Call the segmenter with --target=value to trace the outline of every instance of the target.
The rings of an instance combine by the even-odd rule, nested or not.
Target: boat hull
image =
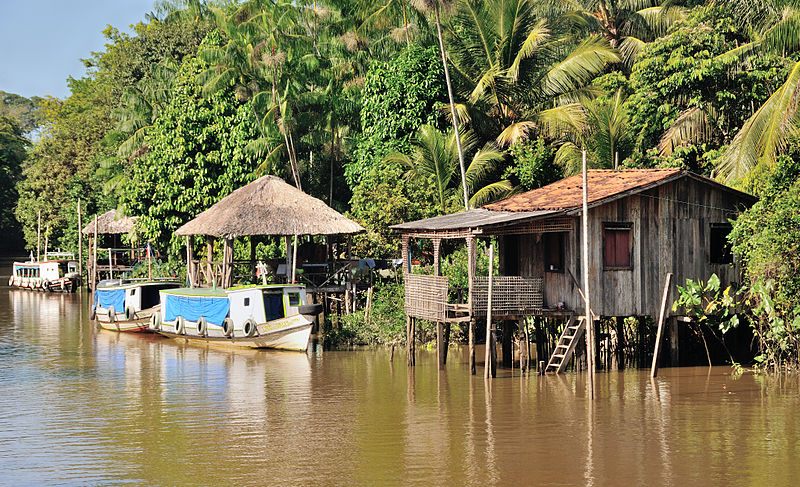
[[[277,330],[264,330],[266,324],[260,325],[258,335],[251,337],[238,337],[200,336],[189,333],[179,334],[169,330],[170,325],[164,325],[165,329],[161,329],[156,332],[168,338],[190,342],[238,348],[264,348],[294,351],[305,351],[308,346],[313,323],[303,321]]]
[[[122,332],[143,332],[148,333],[152,331],[149,326],[153,315],[157,309],[153,308],[136,312],[134,318],[130,320],[125,319],[125,315],[120,313],[116,313],[116,318],[113,322],[108,320],[106,310],[99,308],[95,320],[99,327],[106,330]]]

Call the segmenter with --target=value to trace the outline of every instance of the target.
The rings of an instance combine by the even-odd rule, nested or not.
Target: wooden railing
[[[448,297],[450,289],[448,277],[404,273],[405,289],[405,311],[409,316],[432,321],[462,321],[469,310],[468,303],[450,303]],[[499,316],[523,316],[531,314],[543,308],[543,278],[525,278],[514,276],[495,276],[493,282],[492,314]],[[488,277],[477,277],[473,284],[473,316],[485,316],[487,311]]]
[[[492,314],[497,315],[524,315],[543,308],[543,278],[526,278],[515,276],[495,276],[492,280]],[[487,311],[488,277],[477,277],[474,282],[473,293],[473,313],[477,316],[485,316]]]

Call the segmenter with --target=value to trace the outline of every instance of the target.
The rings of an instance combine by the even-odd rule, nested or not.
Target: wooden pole
[[[96,213],[94,220],[94,234],[93,259],[92,270],[93,274],[92,279],[93,284],[92,291],[96,289],[98,273],[97,272],[97,254],[99,241],[98,240],[98,217]]]
[[[470,319],[469,324],[469,356],[470,370],[472,375],[476,375],[475,337],[476,320],[474,314],[474,303],[473,294],[474,280],[476,268],[476,240],[474,236],[467,237],[468,261],[468,297],[469,315]]]
[[[82,250],[82,219],[81,200],[79,197],[78,202],[77,212],[78,220],[78,271],[81,280],[82,278],[83,265]]]
[[[652,378],[656,377],[658,370],[658,360],[661,347],[663,328],[666,312],[667,301],[670,293],[673,276],[673,273],[668,273],[666,277],[666,281],[663,293],[658,321],[658,324],[656,340],[651,368],[651,376]]]
[[[48,253],[49,239],[49,223],[46,227],[45,235],[44,256],[45,260],[49,259],[48,258],[47,255]]]
[[[588,212],[588,175],[586,155],[586,150],[583,148],[582,157],[583,215],[582,221],[583,245],[583,266],[584,288],[586,331],[586,342],[589,390],[590,399],[594,399],[594,376],[595,372],[594,361],[594,323],[590,305],[589,279]]]
[[[108,259],[109,265],[109,279],[113,279],[113,275],[112,256],[112,249],[110,248],[108,248],[109,255]]]
[[[493,243],[490,243],[489,254],[489,269],[488,280],[487,303],[486,336],[485,359],[485,371],[484,378],[490,378],[491,360],[491,348],[493,343],[491,335],[492,313],[492,298],[493,276],[493,264],[494,248]]]
[[[296,282],[296,264],[297,254],[298,240],[298,236],[296,233],[294,236],[292,256],[291,279],[291,283]]]
[[[192,260],[193,262],[192,247],[192,238],[190,235],[186,235],[187,259],[187,275],[189,283],[189,287],[191,288],[195,287],[194,276],[194,270]]]
[[[40,260],[40,254],[41,232],[41,210],[39,210],[38,213],[37,235],[37,255],[36,259],[38,263]]]

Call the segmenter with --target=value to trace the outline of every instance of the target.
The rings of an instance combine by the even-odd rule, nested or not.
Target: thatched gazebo
[[[115,264],[111,262],[110,256],[108,266],[99,266],[97,260],[97,248],[100,235],[113,235],[113,240],[112,245],[119,245],[119,236],[129,233],[133,228],[138,217],[122,216],[118,217],[115,208],[100,215],[96,215],[80,232],[89,237],[89,284],[93,290],[103,273],[108,277],[112,277],[115,272],[123,272],[130,269],[128,266]]]
[[[363,227],[343,216],[320,200],[305,193],[275,176],[264,176],[249,184],[236,190],[179,228],[175,233],[187,238],[187,258],[191,285],[199,284],[199,270],[192,264],[205,264],[212,275],[212,239],[207,240],[207,262],[193,261],[191,236],[198,235],[215,238],[223,238],[225,242],[219,282],[226,288],[231,285],[231,269],[233,261],[233,238],[248,236],[284,236],[287,242],[287,269],[291,269],[295,261],[288,251],[289,238],[293,236],[318,235],[335,236],[356,234],[364,231]],[[255,250],[251,240],[251,263],[255,260]]]
[[[95,216],[82,230],[83,235],[94,235],[95,233],[99,235],[108,234],[116,235],[129,233],[133,228],[138,217],[121,216],[117,219],[116,210],[112,209],[100,215]]]

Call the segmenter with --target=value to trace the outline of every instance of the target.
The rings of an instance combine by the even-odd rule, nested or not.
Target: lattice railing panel
[[[445,321],[446,315],[449,283],[447,277],[442,276],[423,275],[404,273],[405,291],[405,308],[407,315],[432,321]]]
[[[521,314],[543,308],[543,278],[524,278],[516,276],[495,276],[492,280],[492,313],[499,315],[510,315]],[[488,276],[475,277],[473,292],[473,311],[475,315],[486,315],[488,288]]]

